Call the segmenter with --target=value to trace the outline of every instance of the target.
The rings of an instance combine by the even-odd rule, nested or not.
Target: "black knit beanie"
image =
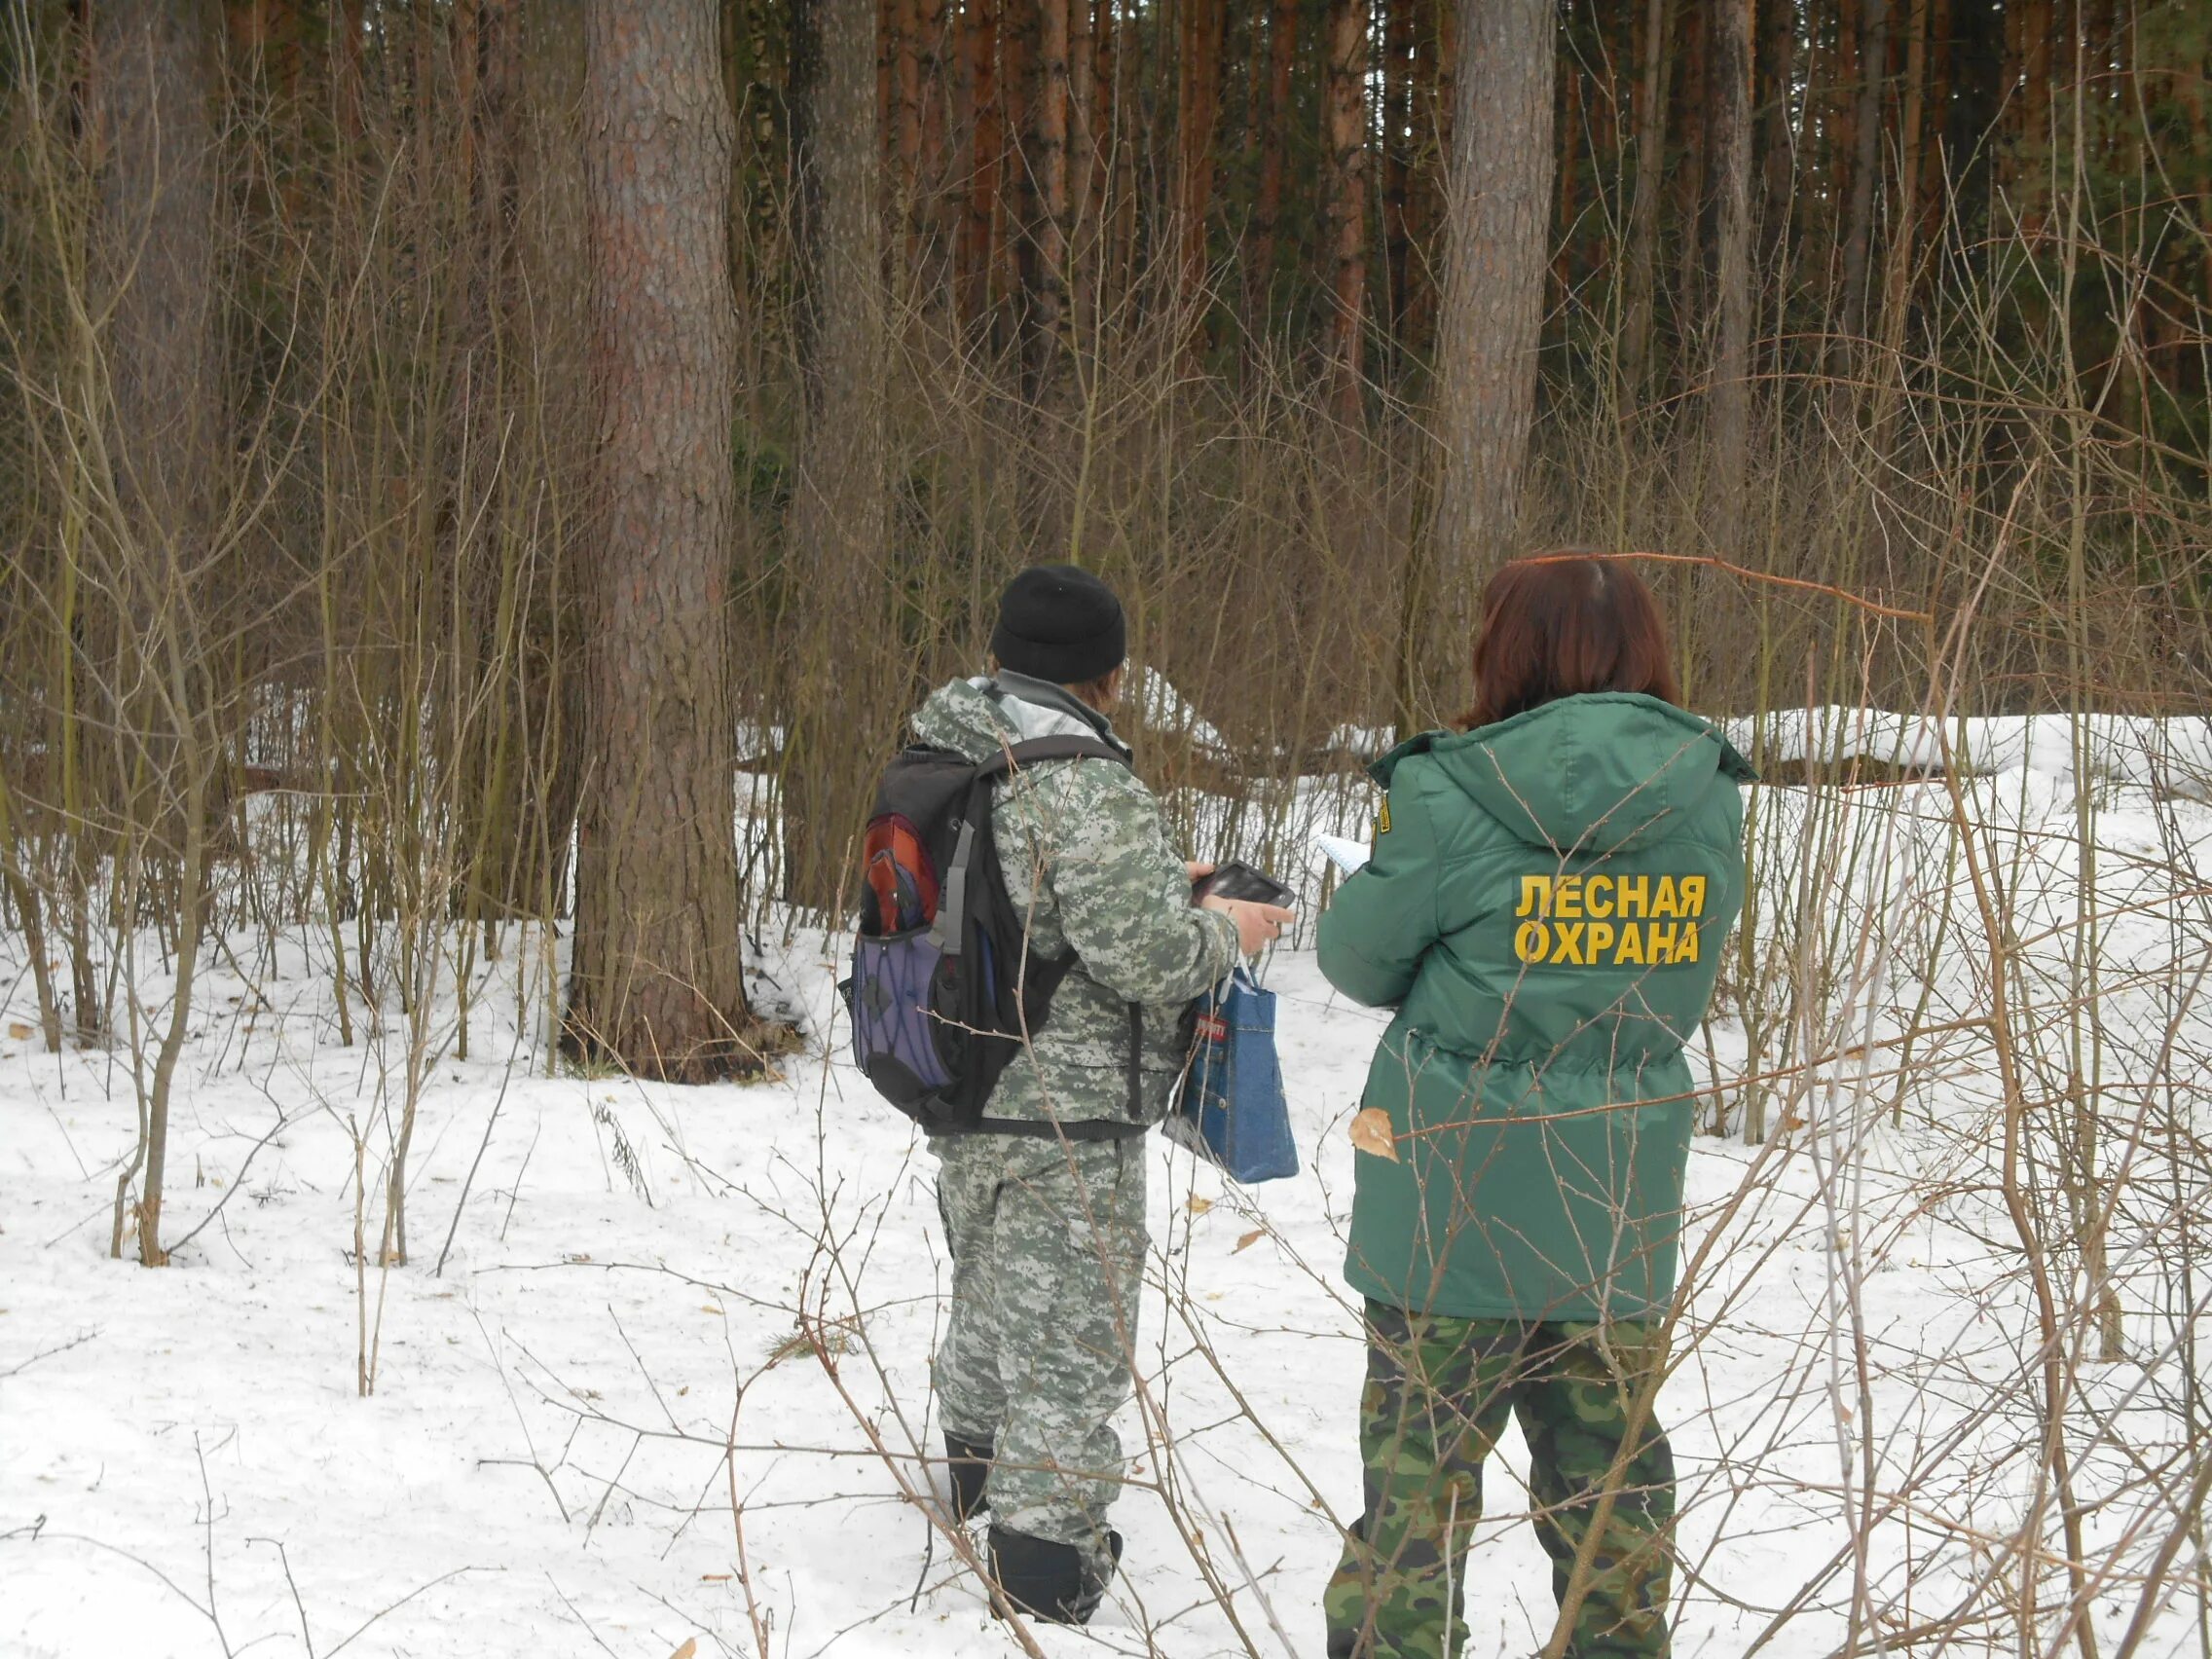
[[[1104,677],[1122,664],[1126,654],[1126,630],[1123,608],[1110,589],[1094,575],[1068,564],[1023,570],[1010,582],[1001,596],[999,617],[989,647],[1003,669],[1061,685],[1081,685]]]

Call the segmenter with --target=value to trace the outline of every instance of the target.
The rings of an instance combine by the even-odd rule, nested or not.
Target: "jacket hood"
[[[914,733],[923,742],[957,753],[977,763],[997,756],[1004,746],[1047,736],[1099,737],[1127,753],[1105,717],[1086,708],[1060,687],[1004,673],[995,680],[986,676],[953,681],[932,694],[912,720]]]
[[[1720,777],[1738,784],[1757,781],[1754,770],[1715,728],[1701,719],[1653,697],[1628,693],[1598,693],[1563,698],[1466,733],[1429,732],[1413,738],[1377,761],[1370,771],[1385,788],[1396,765],[1412,755],[1426,754],[1449,780],[1518,838],[1558,854],[1630,851],[1670,837]]]

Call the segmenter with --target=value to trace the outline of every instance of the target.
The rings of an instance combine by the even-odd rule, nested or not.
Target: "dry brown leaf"
[[[720,1316],[723,1310],[719,1306],[710,1305],[701,1305],[701,1312]]]
[[[10,1022],[7,1027],[8,1036],[13,1040],[21,1041],[28,1040],[33,1034],[32,1027],[26,1023],[17,1022]]]
[[[694,1659],[697,1649],[696,1638],[687,1639],[671,1654],[670,1659]]]
[[[1392,1161],[1399,1161],[1389,1115],[1385,1109],[1369,1106],[1356,1114],[1349,1124],[1349,1137],[1355,1149]]]
[[[729,1582],[734,1574],[726,1573],[703,1573],[700,1578],[704,1582]]]
[[[1240,1252],[1258,1241],[1266,1235],[1266,1229],[1256,1229],[1241,1235],[1235,1243],[1233,1253]]]
[[[1207,1213],[1213,1206],[1213,1201],[1194,1194],[1188,1198],[1188,1210],[1194,1217]]]

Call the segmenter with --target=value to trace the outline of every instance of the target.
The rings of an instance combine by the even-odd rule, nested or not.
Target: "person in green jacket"
[[[1386,790],[1369,865],[1346,882],[1319,925],[1319,965],[1332,985],[1360,1004],[1395,1010],[1365,1083],[1346,1277],[1367,1301],[1368,1371],[1360,1411],[1365,1506],[1323,1599],[1330,1659],[1450,1659],[1467,1639],[1459,1608],[1467,1539],[1480,1514],[1482,1463],[1512,1417],[1530,1446],[1531,1509],[1570,1628],[1569,1659],[1666,1655],[1674,1464],[1652,1404],[1662,1378],[1694,1104],[1683,1044],[1705,1014],[1744,888],[1740,787],[1753,772],[1716,729],[1681,709],[1664,626],[1651,593],[1626,565],[1599,557],[1554,556],[1508,564],[1489,583],[1474,659],[1477,704],[1459,732],[1428,732],[1400,745],[1372,768]]]

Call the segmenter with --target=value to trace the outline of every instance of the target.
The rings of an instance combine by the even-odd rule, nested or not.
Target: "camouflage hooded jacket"
[[[1133,1028],[1141,1028],[1139,1121],[1160,1122],[1185,1058],[1181,1033],[1183,1008],[1230,972],[1236,955],[1236,931],[1228,915],[1193,908],[1184,858],[1169,844],[1158,801],[1131,770],[1105,758],[1034,765],[997,791],[991,827],[1014,907],[1030,915],[1031,951],[1048,958],[1074,947],[1078,963],[1055,990],[1046,1022],[1001,1078],[988,1108],[993,1117],[1067,1122],[1130,1119],[1129,1063]],[[952,682],[932,695],[912,721],[917,738],[980,762],[1014,742],[1054,735],[1100,736],[1124,750],[1107,720],[1060,688],[1013,674]]]

